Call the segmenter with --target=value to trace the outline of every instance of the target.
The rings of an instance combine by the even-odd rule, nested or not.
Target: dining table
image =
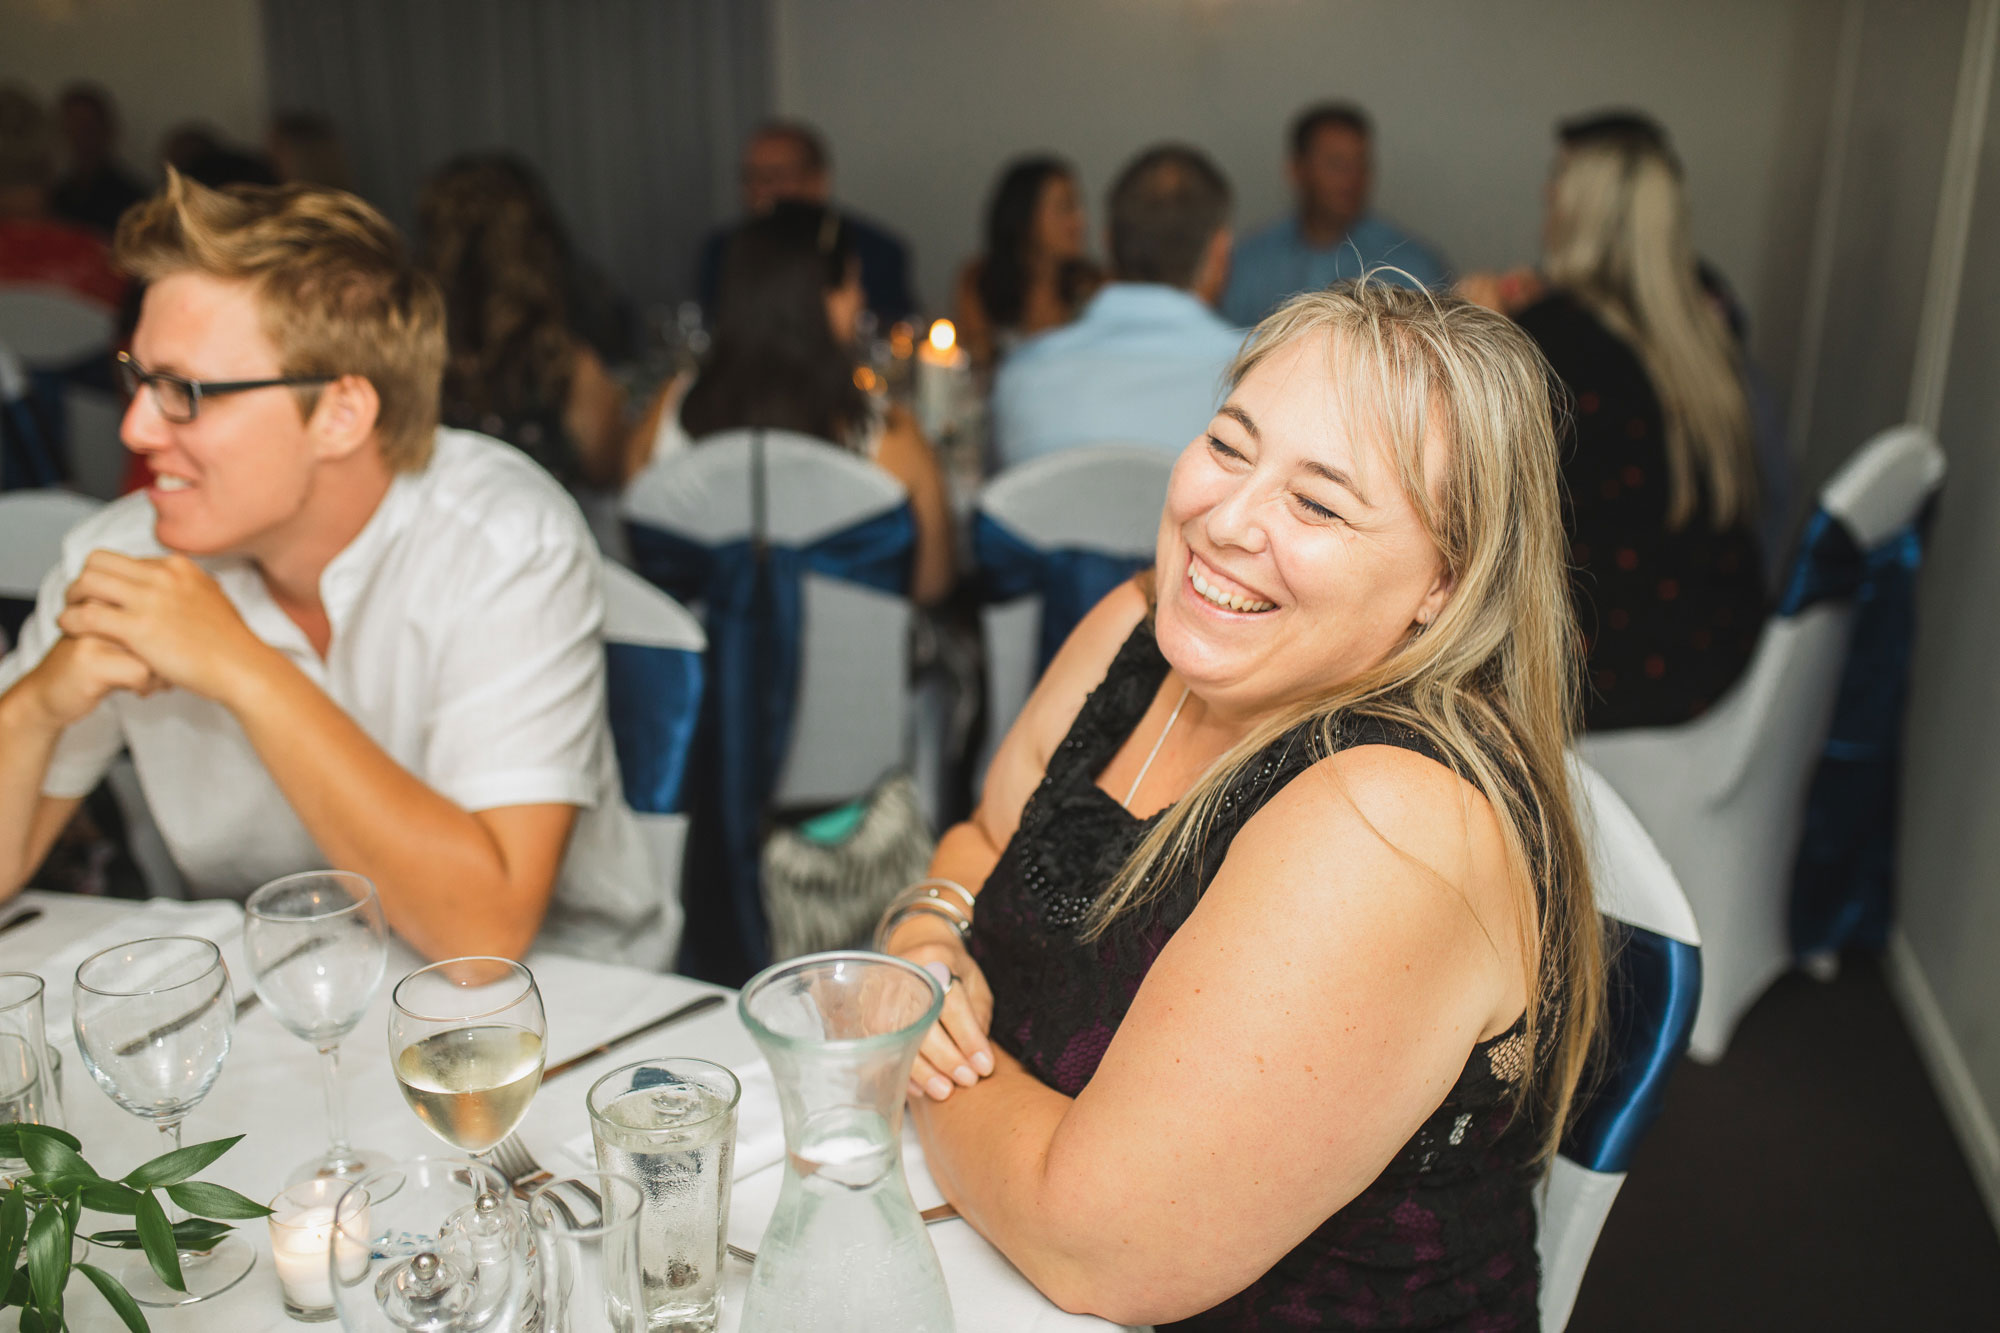
[[[769,1074],[728,990],[691,979],[536,949],[525,958],[544,999],[550,1065],[665,1014],[701,994],[720,991],[729,1001],[546,1080],[516,1132],[537,1162],[559,1175],[591,1168],[586,1093],[600,1075],[642,1058],[696,1057],[729,1067],[742,1077],[738,1152],[749,1155],[732,1188],[729,1242],[753,1252],[776,1202],[784,1166],[780,1124]],[[132,901],[29,890],[0,909],[0,971],[32,972],[44,978],[50,1043],[61,1059],[61,1113],[94,1167],[113,1178],[165,1150],[157,1129],[113,1103],[83,1065],[70,1026],[70,997],[76,963],[98,949],[149,936],[193,934],[213,939],[221,948],[240,1005],[252,994],[242,946],[242,910],[233,902]],[[186,1145],[242,1134],[242,1141],[199,1175],[264,1202],[279,1194],[292,1170],[324,1150],[328,1138],[319,1055],[311,1044],[287,1031],[265,1005],[252,1002],[238,1014],[229,1053],[213,1088],[183,1123]],[[405,1102],[391,1071],[387,1019],[394,982],[424,961],[392,938],[385,976],[367,1015],[340,1046],[340,1075],[353,1145],[395,1161],[421,1155],[457,1155],[425,1128]],[[928,1228],[948,1284],[958,1333],[1079,1333],[1118,1329],[1109,1321],[1059,1310],[964,1220],[951,1218]],[[237,1286],[203,1303],[145,1312],[155,1333],[299,1328],[284,1310],[265,1223],[253,1220],[238,1227],[258,1252],[256,1266]],[[123,1329],[116,1315],[93,1287],[78,1278],[65,1291],[69,1326],[76,1333]],[[750,1266],[733,1255],[724,1266],[721,1333],[739,1330]],[[907,1123],[903,1138],[906,1175],[918,1208],[942,1202]],[[120,1220],[86,1215],[79,1232],[122,1225]],[[8,930],[7,924],[29,908],[40,914]]]

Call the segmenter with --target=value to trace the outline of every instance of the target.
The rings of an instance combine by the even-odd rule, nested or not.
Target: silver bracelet
[[[903,892],[907,893],[919,889],[929,890],[934,898],[938,889],[948,890],[956,894],[963,902],[968,916],[976,909],[975,896],[963,885],[945,878],[927,878],[917,882]]]
[[[887,952],[887,945],[896,927],[909,917],[919,914],[931,915],[950,923],[961,941],[968,935],[970,924],[956,908],[944,900],[924,898],[912,901],[892,904],[876,928],[873,947],[879,952]]]

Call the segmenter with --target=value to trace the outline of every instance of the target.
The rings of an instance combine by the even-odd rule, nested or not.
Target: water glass
[[[394,988],[389,1025],[389,1044],[396,1078],[407,1102],[429,1129],[454,1147],[479,1157],[510,1134],[525,1114],[538,1089],[544,1064],[545,1015],[539,990],[529,969],[512,959],[469,957],[442,961],[409,974]]]
[[[287,1029],[320,1050],[330,1145],[324,1154],[292,1171],[288,1184],[321,1176],[355,1178],[386,1163],[382,1158],[358,1152],[348,1143],[339,1070],[339,1044],[360,1021],[378,993],[386,964],[387,930],[381,905],[371,882],[356,874],[328,871],[290,875],[262,886],[245,903],[244,945],[258,996]]]
[[[26,1123],[62,1127],[58,1082],[59,1067],[51,1064],[52,1051],[47,1047],[43,1004],[44,984],[39,976],[28,973],[0,973],[0,1124]],[[0,1160],[0,1177],[21,1170],[26,1164],[19,1159]]]
[[[546,1333],[638,1333],[648,1327],[639,1269],[639,1230],[642,1202],[640,1187],[632,1178],[612,1173],[590,1172],[548,1183],[528,1198],[527,1210],[535,1236]]]
[[[195,936],[169,936],[118,945],[91,956],[77,968],[74,984],[73,1026],[81,1058],[99,1087],[127,1112],[156,1123],[166,1151],[179,1150],[182,1118],[205,1098],[220,1073],[232,1041],[235,1006],[229,975],[215,943]],[[240,1281],[254,1263],[254,1251],[240,1235],[229,1235],[204,1252],[180,1251],[180,1264],[187,1291],[177,1291],[160,1281],[138,1251],[108,1256],[105,1264],[140,1304],[172,1307],[214,1297]]]
[[[707,1333],[716,1327],[727,1229],[740,1085],[729,1069],[696,1059],[657,1059],[630,1064],[605,1075],[592,1086],[587,1098],[598,1169],[636,1179],[644,1198],[639,1230],[640,1272],[649,1328],[685,1333]]]

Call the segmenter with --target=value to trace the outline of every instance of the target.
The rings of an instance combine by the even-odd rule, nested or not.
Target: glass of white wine
[[[516,961],[494,957],[468,957],[441,961],[409,974],[395,987],[389,1023],[389,1045],[396,1078],[406,1100],[426,1126],[448,1144],[481,1158],[518,1126],[538,1090],[544,1064],[545,1014],[533,973]]]

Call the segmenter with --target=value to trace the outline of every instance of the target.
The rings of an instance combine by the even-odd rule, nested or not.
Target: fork
[[[526,1198],[534,1189],[555,1179],[555,1174],[541,1166],[516,1133],[511,1133],[493,1148],[489,1161],[505,1179],[517,1197]],[[598,1194],[580,1181],[563,1181],[591,1202],[591,1206],[601,1215],[603,1202]]]

